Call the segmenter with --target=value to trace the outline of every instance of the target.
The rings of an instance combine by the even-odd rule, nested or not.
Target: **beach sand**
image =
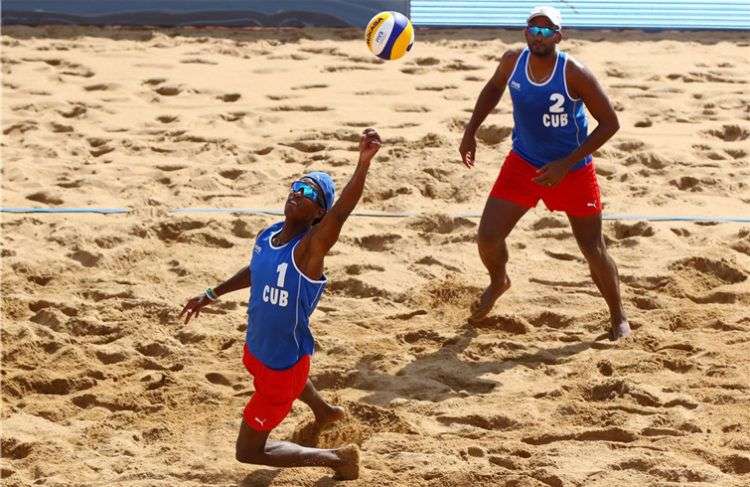
[[[748,485],[750,481],[750,224],[606,221],[606,242],[620,269],[623,297],[635,334],[615,344],[602,339],[609,317],[563,217],[540,206],[525,216],[509,239],[511,288],[481,325],[467,326],[468,306],[488,282],[475,245],[478,218],[457,215],[480,212],[510,144],[511,112],[507,96],[479,131],[478,165],[470,171],[459,162],[457,146],[477,96],[506,48],[522,45],[519,31],[463,30],[418,31],[414,50],[400,61],[382,63],[368,52],[358,30],[144,30],[59,27],[5,27],[2,38],[2,206],[128,207],[128,215],[2,215],[2,485],[91,486],[293,486],[334,485],[330,471],[315,468],[282,470],[238,464],[233,445],[252,383],[241,363],[248,293],[230,294],[185,327],[176,317],[188,298],[236,273],[248,261],[255,234],[277,217],[234,214],[169,214],[175,208],[281,208],[291,180],[310,169],[328,170],[341,188],[355,168],[359,133],[367,126],[377,127],[385,143],[372,165],[359,210],[417,213],[407,218],[350,218],[326,263],[329,286],[311,320],[318,346],[310,376],[325,397],[349,408],[348,420],[313,439],[306,433],[311,413],[299,402],[273,438],[313,440],[324,448],[356,442],[362,449],[361,479],[346,485],[391,486]],[[658,215],[750,216],[750,34],[712,33],[572,31],[561,46],[593,70],[616,106],[622,129],[595,156],[606,212]]]

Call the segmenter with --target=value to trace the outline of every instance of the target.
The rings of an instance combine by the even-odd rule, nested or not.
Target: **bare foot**
[[[346,415],[346,411],[344,408],[337,406],[330,406],[326,412],[315,416],[315,422],[320,426],[328,425],[328,424],[336,422],[342,419]]]
[[[359,448],[355,444],[351,444],[334,451],[341,461],[341,465],[334,468],[336,473],[334,477],[335,479],[344,480],[356,480],[359,476]]]
[[[617,324],[612,324],[610,329],[608,333],[608,336],[611,341],[615,341],[621,338],[627,337],[631,334],[631,330],[628,321],[623,319],[622,321]]]
[[[486,288],[479,299],[472,304],[471,309],[471,316],[468,318],[470,323],[481,319],[487,316],[494,306],[495,303],[499,297],[509,289],[511,285],[510,279],[506,276],[504,283],[500,286],[496,287],[491,284]]]

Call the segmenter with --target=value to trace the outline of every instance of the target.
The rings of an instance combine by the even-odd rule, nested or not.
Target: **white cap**
[[[548,18],[553,24],[559,28],[563,27],[562,26],[562,18],[561,14],[558,9],[550,6],[538,6],[533,8],[529,15],[527,19],[527,23],[536,17],[543,16]]]

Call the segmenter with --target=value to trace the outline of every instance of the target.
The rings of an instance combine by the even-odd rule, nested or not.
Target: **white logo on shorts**
[[[590,203],[587,203],[587,207],[591,207],[596,208],[596,204],[592,202],[588,202]]]
[[[268,419],[261,419],[257,417],[254,417],[255,420],[259,423],[262,428],[264,424],[267,420]]]

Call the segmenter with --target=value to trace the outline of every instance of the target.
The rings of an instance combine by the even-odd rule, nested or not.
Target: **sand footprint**
[[[68,125],[60,124],[54,121],[50,123],[50,125],[51,130],[55,133],[66,133],[73,132],[74,130],[72,126]]]
[[[364,271],[373,270],[379,272],[385,271],[385,269],[381,266],[369,264],[352,264],[354,265],[349,265],[344,268],[344,271],[349,275],[361,275]]]
[[[443,72],[460,71],[471,71],[485,69],[481,66],[466,64],[463,60],[457,59],[439,69]]]
[[[230,180],[235,180],[245,173],[245,171],[241,169],[227,169],[229,170],[224,170],[219,172],[220,176]]]
[[[237,112],[230,112],[225,114],[221,114],[220,117],[224,120],[230,122],[232,122],[240,120],[244,118],[247,114],[247,112],[243,112],[239,111]]]
[[[707,134],[725,141],[741,141],[746,139],[750,136],[750,132],[746,129],[737,125],[723,125],[721,130],[713,129],[706,132]]]
[[[612,228],[614,232],[614,237],[619,240],[638,236],[649,237],[654,236],[654,230],[653,226],[645,222],[638,222],[631,224],[629,224],[617,221],[613,223]]]
[[[503,127],[492,124],[490,125],[483,125],[477,132],[477,138],[482,142],[488,145],[496,145],[508,138],[512,132],[512,128],[508,127]]]
[[[142,80],[142,84],[153,86],[161,84],[167,81],[166,78],[151,78],[143,81]]]
[[[110,141],[107,139],[95,137],[87,139],[87,140],[91,148],[89,151],[90,154],[95,157],[99,157],[103,155],[111,152],[115,150],[112,146],[107,145]]]
[[[747,156],[747,152],[741,149],[724,149],[724,152],[734,159],[741,159]]]
[[[162,96],[177,96],[183,91],[182,88],[175,86],[170,86],[164,85],[166,86],[160,86],[154,90],[157,93]]]
[[[3,135],[9,135],[15,132],[22,134],[29,131],[34,130],[38,130],[38,123],[35,121],[29,120],[13,123],[9,126],[3,129]]]
[[[419,58],[415,59],[414,63],[419,66],[432,66],[440,64],[440,60],[436,58],[432,57],[422,57],[424,58]]]
[[[212,372],[205,374],[206,380],[213,384],[231,387],[231,381],[224,375],[220,373],[216,372]]]
[[[279,145],[291,147],[301,152],[306,153],[314,153],[322,151],[325,149],[325,145],[320,143],[303,141],[298,141],[291,143],[280,143]]]
[[[428,71],[426,68],[418,67],[405,67],[400,70],[401,72],[405,74],[409,74],[418,75],[426,73]]]
[[[112,90],[117,88],[117,85],[109,83],[99,83],[97,84],[89,85],[84,87],[85,92],[86,91],[105,91]]]
[[[332,293],[348,297],[355,298],[390,297],[390,293],[384,290],[371,285],[358,278],[348,278],[335,281],[328,286]]]
[[[78,262],[85,267],[97,267],[99,264],[103,256],[99,253],[92,253],[88,251],[80,249],[78,249],[68,255],[68,257]]]
[[[355,244],[364,249],[370,251],[377,252],[390,249],[393,244],[402,238],[402,236],[397,234],[378,234],[362,237],[355,238]]]
[[[241,94],[237,93],[231,93],[227,94],[219,95],[216,98],[224,102],[235,102],[241,98]]]
[[[47,191],[40,191],[38,192],[32,193],[26,196],[26,199],[37,202],[50,205],[60,205],[64,202],[60,197],[54,194]]]
[[[166,124],[174,122],[178,120],[179,118],[178,116],[168,115],[157,116],[156,120],[162,123]]]
[[[65,118],[78,118],[86,113],[87,113],[87,107],[81,104],[74,104],[69,110],[63,111],[58,111],[59,114]]]

